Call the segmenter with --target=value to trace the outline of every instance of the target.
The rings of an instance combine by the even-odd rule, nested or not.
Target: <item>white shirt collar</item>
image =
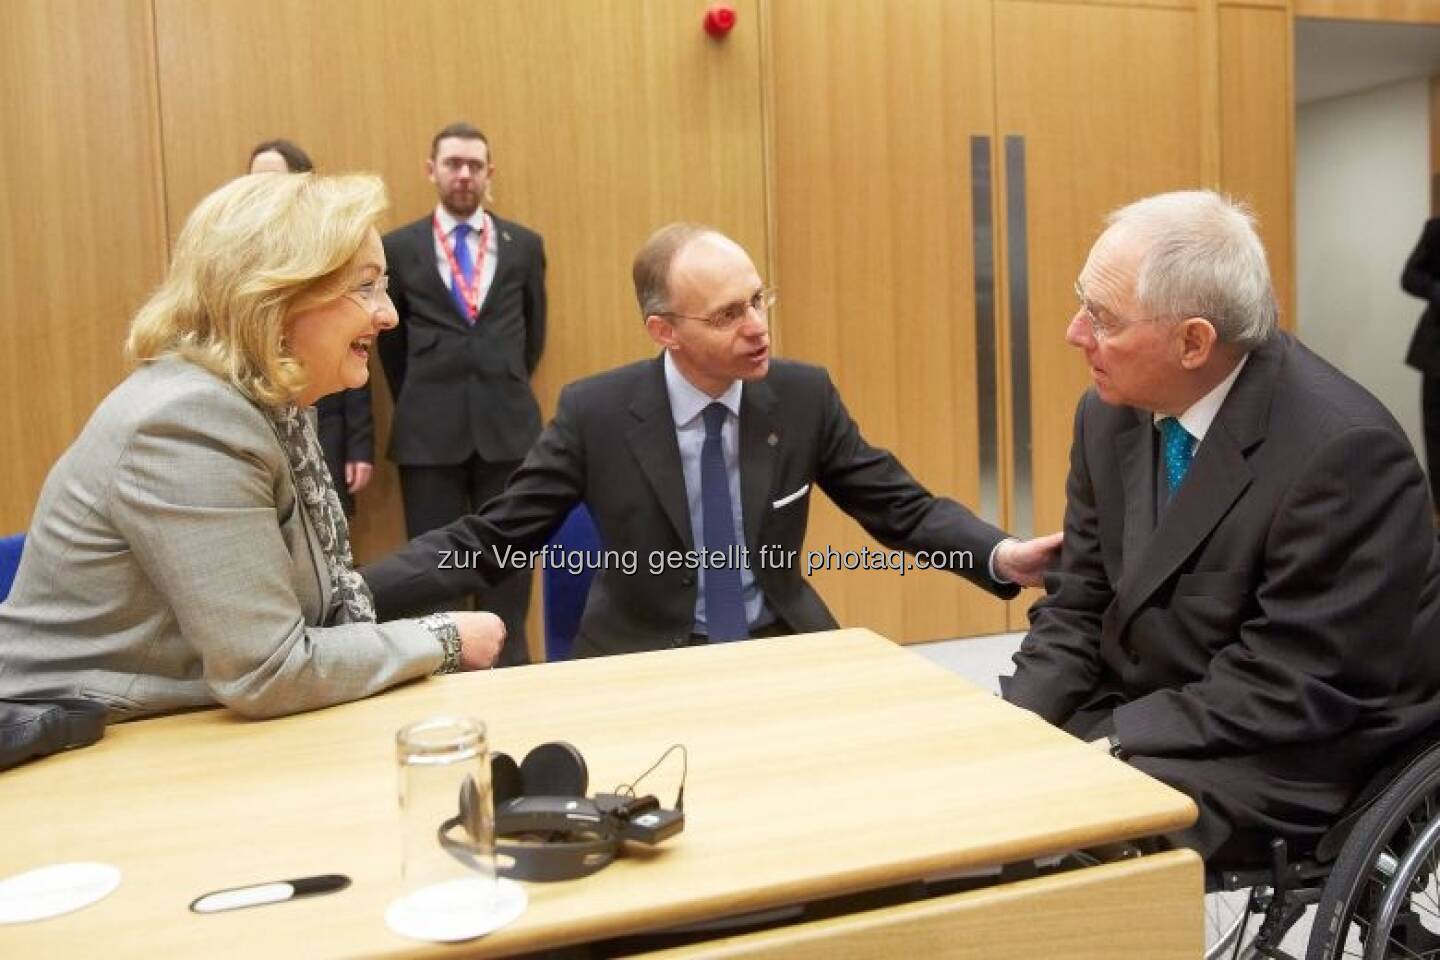
[[[676,428],[686,426],[702,413],[712,402],[721,402],[733,414],[738,417],[743,381],[737,379],[718,397],[712,397],[693,385],[676,366],[670,354],[667,350],[663,356],[663,362],[667,391]]]
[[[461,221],[455,217],[441,204],[437,204],[435,213],[443,233],[448,237],[452,235],[455,228]],[[475,213],[464,221],[478,234],[483,232],[487,215],[483,207],[477,207]]]
[[[1248,360],[1247,352],[1227,376],[1209,392],[1186,409],[1177,419],[1191,436],[1195,438],[1197,447],[1207,433],[1239,375]],[[1157,426],[1166,415],[1155,413],[1152,419]]]

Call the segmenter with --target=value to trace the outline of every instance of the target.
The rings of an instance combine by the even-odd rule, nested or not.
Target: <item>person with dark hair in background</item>
[[[308,154],[296,144],[286,139],[274,139],[259,143],[252,150],[249,163],[249,173],[275,172],[282,173],[292,173],[313,172],[314,166]]]
[[[370,388],[368,381],[364,386],[321,397],[315,404],[317,419],[316,429],[328,469],[346,515],[353,516],[355,512],[355,495],[367,487],[373,477],[374,465],[374,435]],[[260,143],[251,152],[249,172],[303,173],[313,171],[313,163],[305,151],[289,140],[275,139]]]
[[[545,256],[541,235],[487,211],[495,167],[487,138],[476,127],[460,121],[435,134],[425,170],[439,197],[434,211],[384,236],[399,324],[379,338],[380,358],[396,404],[388,454],[399,467],[407,531],[412,538],[463,517],[500,492],[540,432],[540,411],[529,381],[542,356],[546,324]],[[529,576],[517,576],[483,592],[483,606],[502,616],[509,635],[499,665],[528,664],[525,624],[532,585]]]
[[[985,522],[954,500],[930,494],[890,453],[867,444],[823,367],[771,358],[769,311],[775,300],[745,250],[722,233],[701,224],[675,223],[656,231],[635,257],[632,276],[645,330],[660,354],[571,383],[561,392],[556,415],[502,493],[477,512],[430,533],[362,571],[381,610],[424,609],[512,574],[518,568],[504,559],[543,548],[574,506],[583,502],[592,513],[607,554],[635,561],[599,565],[574,643],[575,657],[591,657],[834,629],[837,622],[810,583],[801,558],[811,503],[819,490],[888,548],[950,559],[945,568],[1000,598],[1014,597],[1020,584],[1035,586],[1059,549],[1060,534],[1021,542]]]
[[[1419,241],[1406,263],[1402,273],[1401,284],[1405,291],[1427,302],[1410,344],[1406,358],[1406,364],[1422,372],[1422,420],[1426,454],[1426,461],[1433,506],[1440,506],[1440,216],[1427,220]]]

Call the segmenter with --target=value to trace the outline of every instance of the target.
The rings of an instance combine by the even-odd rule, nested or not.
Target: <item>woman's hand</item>
[[[507,632],[503,621],[496,615],[487,611],[451,611],[450,615],[457,625],[461,642],[459,671],[468,671],[492,667],[503,646]]]

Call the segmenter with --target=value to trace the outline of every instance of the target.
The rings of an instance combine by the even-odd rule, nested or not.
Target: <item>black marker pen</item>
[[[217,891],[201,896],[190,904],[190,909],[194,912],[203,914],[214,913],[261,905],[283,902],[294,899],[340,891],[349,886],[352,881],[344,875],[328,874]]]

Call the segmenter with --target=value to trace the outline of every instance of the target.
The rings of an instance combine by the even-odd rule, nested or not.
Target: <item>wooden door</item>
[[[1074,406],[1091,381],[1083,359],[1062,337],[1075,308],[1073,283],[1109,209],[1152,193],[1199,186],[1203,181],[1202,67],[1204,38],[1198,12],[1190,7],[1091,5],[1022,0],[995,0],[995,33],[997,132],[1000,139],[1005,278],[1001,288],[1002,339],[1007,355],[1008,460],[1012,473],[1010,524],[1017,533],[1048,532],[1062,528]],[[1024,612],[1035,598],[1028,592],[1012,604],[1010,629],[1026,628]]]
[[[994,157],[990,3],[943,0],[783,0],[770,5],[774,147],[775,280],[781,295],[775,323],[781,355],[826,366],[869,442],[892,450],[924,485],[1000,519],[1002,477],[981,467],[998,461],[994,390],[993,261],[991,188],[986,176]],[[812,578],[841,624],[866,625],[895,640],[912,641],[994,632],[1005,627],[1005,605],[946,572],[838,570],[831,564]],[[812,512],[807,549],[845,562],[862,548],[883,549],[822,497]]]
[[[22,532],[28,526],[41,486],[57,457],[71,444],[101,399],[126,375],[122,349],[130,318],[163,275],[166,247],[161,198],[159,123],[149,0],[5,0],[0,45],[0,249],[0,451],[0,535]]]

